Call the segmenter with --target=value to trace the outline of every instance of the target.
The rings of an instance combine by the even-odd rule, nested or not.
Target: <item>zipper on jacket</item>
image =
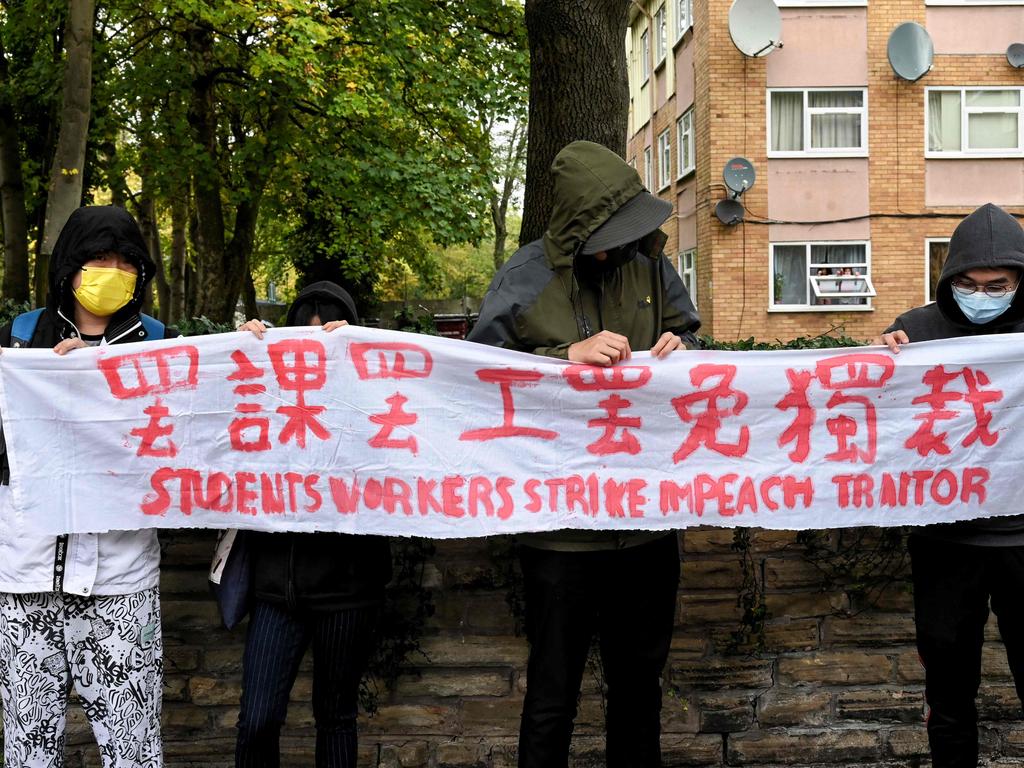
[[[288,607],[293,609],[297,607],[294,584],[294,565],[295,541],[290,541],[289,547],[288,567],[286,577],[285,593],[286,603]]]

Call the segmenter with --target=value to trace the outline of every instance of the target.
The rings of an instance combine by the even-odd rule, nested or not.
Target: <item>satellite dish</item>
[[[1015,68],[1020,68],[1024,67],[1024,43],[1013,43],[1007,48],[1006,55],[1008,61],[1011,66]]]
[[[750,57],[766,56],[776,48],[782,48],[781,35],[782,21],[780,11],[773,0],[734,0],[729,12],[729,32],[734,45],[744,55]]]
[[[754,168],[751,162],[745,158],[736,157],[726,162],[723,172],[723,178],[727,188],[733,193],[733,198],[738,197],[754,185],[756,176]]]
[[[744,208],[742,204],[734,199],[727,198],[719,201],[716,206],[715,210],[715,214],[719,221],[729,227],[744,221]]]
[[[890,65],[897,77],[912,82],[917,81],[931,69],[934,56],[934,47],[929,34],[922,26],[914,22],[906,22],[896,27],[888,38],[887,54]]]

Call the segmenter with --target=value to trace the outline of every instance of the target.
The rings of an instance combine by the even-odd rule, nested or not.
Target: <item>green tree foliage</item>
[[[407,264],[428,247],[480,240],[490,233],[491,149],[485,126],[521,110],[527,67],[521,4],[496,0],[354,0],[330,5],[306,0],[169,0],[165,2],[114,0],[98,10],[95,33],[93,115],[84,181],[87,201],[101,188],[142,218],[156,218],[168,241],[170,212],[177,211],[175,231],[188,233],[188,263],[167,262],[170,295],[183,282],[183,314],[229,320],[238,297],[251,291],[252,275],[291,262],[302,279],[338,277],[352,286],[358,302],[370,300],[377,277],[396,253],[408,253]],[[26,0],[0,15],[0,40],[11,75],[0,79],[0,108],[6,87],[18,109],[19,146],[26,180],[26,209],[39,211],[47,172],[24,159],[51,157],[61,78],[61,46],[52,42],[68,3]],[[38,125],[47,126],[48,152],[29,152]],[[48,117],[29,124],[35,112]]]

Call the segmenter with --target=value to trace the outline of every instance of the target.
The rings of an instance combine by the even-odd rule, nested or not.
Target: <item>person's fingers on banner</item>
[[[631,356],[631,351],[628,339],[624,336],[605,330],[585,340],[572,345],[568,349],[568,359],[573,362],[604,366],[609,366],[621,361],[628,360]]]
[[[651,354],[659,359],[664,359],[671,352],[677,349],[683,348],[685,346],[681,338],[677,335],[671,332],[664,332],[656,343],[650,350]]]
[[[64,355],[74,349],[83,348],[89,346],[78,337],[63,340],[53,347],[53,351],[59,355]]]
[[[899,345],[910,343],[909,338],[905,331],[901,330],[882,334],[871,342],[871,346],[886,346],[895,354],[899,353]]]
[[[348,321],[344,320],[339,320],[335,321],[331,321],[323,324],[322,329],[326,332],[331,332],[341,327],[348,325]]]
[[[250,320],[241,325],[236,329],[239,331],[248,331],[254,334],[257,338],[262,340],[264,334],[267,329],[266,325],[261,321],[257,319],[250,319]]]

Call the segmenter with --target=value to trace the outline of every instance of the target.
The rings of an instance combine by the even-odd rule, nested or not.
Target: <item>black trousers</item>
[[[978,739],[976,697],[980,686],[983,637],[990,605],[996,615],[1019,699],[1024,700],[1024,547],[984,547],[945,542],[920,536],[911,536],[909,542],[911,556],[918,649],[926,674],[926,698],[929,708],[927,729],[934,768],[978,768]]]
[[[256,601],[251,614],[243,660],[243,686],[237,736],[235,763],[238,768],[278,768],[280,761],[279,736],[286,717],[289,696],[306,649],[312,644],[314,657],[312,697],[316,730],[316,768],[355,768],[357,753],[357,717],[359,684],[370,657],[379,608],[375,606],[320,612],[294,611],[262,601]]]
[[[519,768],[566,768],[579,691],[592,637],[597,632],[607,693],[606,698],[607,767],[612,768],[647,768],[660,766],[661,679],[672,637],[680,565],[677,538],[672,534],[645,545],[610,551],[588,552],[558,552],[522,546],[521,560],[525,583],[527,636],[530,644],[527,685],[519,741]]]

